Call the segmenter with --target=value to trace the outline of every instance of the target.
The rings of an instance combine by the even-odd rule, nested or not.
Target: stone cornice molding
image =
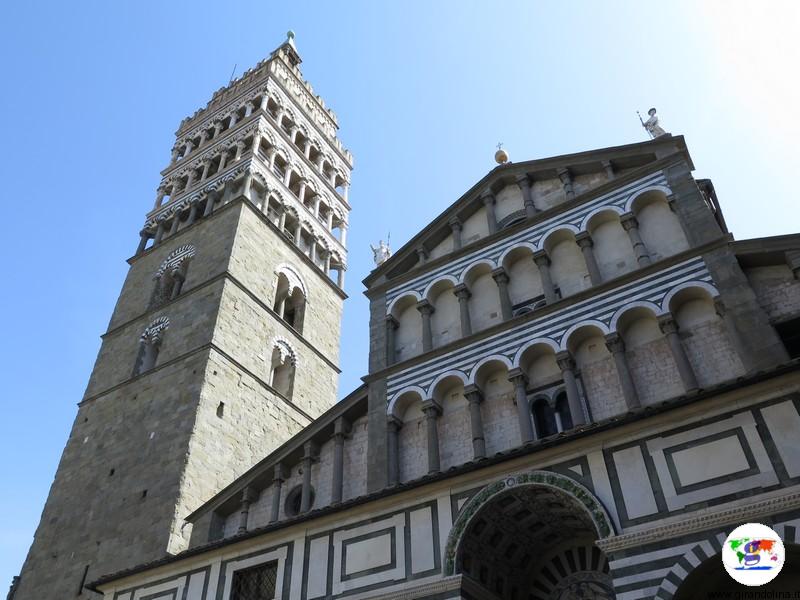
[[[727,525],[756,521],[760,518],[800,508],[800,490],[792,493],[694,517],[683,519],[677,522],[645,530],[601,539],[596,542],[597,546],[607,554],[617,552],[626,549]]]
[[[462,584],[462,575],[455,575],[431,582],[427,582],[410,586],[405,586],[401,589],[379,595],[371,596],[369,600],[411,600],[419,598],[435,597],[440,594],[459,589]]]

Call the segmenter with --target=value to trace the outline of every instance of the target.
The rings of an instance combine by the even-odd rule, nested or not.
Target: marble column
[[[422,317],[422,332],[423,352],[427,352],[433,349],[432,329],[431,317],[436,308],[426,299],[423,300],[419,301],[416,306]]]
[[[580,248],[582,253],[593,285],[599,285],[602,281],[602,277],[593,250],[593,240],[588,232],[582,231],[575,236],[576,242]]]
[[[241,195],[248,199],[252,201],[251,195],[252,187],[252,173],[248,170],[245,174],[242,187],[242,191]]]
[[[341,503],[343,494],[343,479],[344,457],[344,443],[348,428],[348,422],[342,417],[338,417],[334,423],[334,432],[333,436],[334,442],[334,450],[331,497],[331,504],[337,504]]]
[[[632,213],[627,213],[621,216],[621,223],[623,227],[628,234],[635,255],[639,266],[646,266],[651,264],[651,260],[640,234],[638,221]]]
[[[585,425],[586,419],[576,380],[575,371],[576,367],[574,359],[568,351],[562,351],[556,354],[556,360],[564,381],[571,418],[574,426]]]
[[[172,271],[173,285],[170,300],[174,300],[178,297],[180,293],[185,280],[185,275],[181,270],[177,269]]]
[[[212,193],[208,193],[206,199],[205,209],[204,210],[203,217],[208,217],[212,213],[214,205],[215,199],[214,195]],[[226,186],[230,185],[226,182]]]
[[[307,185],[306,179],[299,182],[299,187],[297,196],[300,203],[304,204]]]
[[[460,283],[454,287],[454,293],[458,299],[460,316],[461,338],[466,337],[472,334],[472,329],[469,308],[469,300],[471,296],[471,293],[466,284]]]
[[[314,443],[310,441],[304,444],[304,455],[302,459],[303,477],[302,484],[300,513],[304,513],[310,510],[312,505],[311,472],[312,465],[315,460],[316,449]]]
[[[265,111],[266,111],[268,107],[269,96],[265,93],[262,97],[260,102],[259,109]]]
[[[503,320],[506,321],[510,320],[513,316],[513,311],[508,286],[509,282],[509,278],[504,268],[503,267],[499,267],[491,271],[492,277],[497,285],[500,299],[501,311]]]
[[[473,450],[473,456],[475,460],[485,458],[486,454],[485,439],[480,406],[483,400],[483,396],[479,388],[473,384],[469,384],[464,387],[464,394],[469,406],[470,420]]]
[[[491,235],[497,231],[497,222],[495,208],[495,196],[491,190],[486,190],[481,195],[481,199],[485,207],[488,227],[489,234]]]
[[[145,250],[147,243],[150,238],[149,232],[145,229],[140,231],[140,239],[135,255],[139,255]]]
[[[154,238],[154,246],[160,243],[162,239],[164,233],[165,227],[165,221],[166,217],[162,215],[157,220],[157,227],[156,232]]]
[[[249,486],[244,488],[242,494],[239,526],[236,534],[241,534],[246,532],[248,528],[248,518],[251,504],[257,500],[258,496],[258,492],[252,487]]]
[[[391,315],[387,315],[385,319],[386,329],[386,356],[387,366],[390,366],[396,362],[395,341],[395,334],[399,324],[397,320]]]
[[[236,124],[238,120],[238,116],[236,111],[233,111],[230,116],[230,118],[229,129],[234,127]]]
[[[524,444],[534,440],[531,412],[526,390],[527,378],[523,371],[519,368],[514,368],[508,372],[508,379],[513,383],[515,390],[515,399],[517,407],[519,429],[521,442]]]
[[[567,200],[572,200],[575,196],[572,175],[568,168],[562,168],[557,171],[559,179],[561,180],[566,197]]]
[[[236,151],[234,157],[234,162],[239,161],[244,151],[246,146],[243,140],[241,140],[236,143]]]
[[[638,396],[629,367],[625,353],[625,347],[623,338],[616,333],[611,333],[605,336],[607,347],[612,354],[622,389],[624,398],[628,409],[634,409],[640,407],[640,402]]]
[[[522,193],[524,206],[526,217],[530,218],[534,216],[539,212],[535,205],[533,200],[531,183],[528,175],[524,174],[517,177],[516,181]]]
[[[670,313],[667,313],[658,317],[658,323],[662,332],[666,337],[674,360],[684,387],[685,392],[690,393],[696,392],[699,388],[696,375],[683,346],[678,333],[678,324]]]
[[[228,155],[227,151],[224,151],[220,153],[220,161],[219,166],[217,171],[218,173],[222,171],[225,167],[227,161],[227,157]]]
[[[176,208],[172,215],[172,222],[171,227],[169,233],[170,236],[174,235],[177,231],[180,223],[180,210]]]
[[[207,158],[202,161],[203,168],[202,173],[200,179],[200,181],[205,181],[203,180],[207,179],[208,173],[211,163],[211,162],[210,158]]]
[[[193,149],[193,145],[191,141],[187,141],[185,147],[184,154],[184,158],[185,158],[190,154]]]
[[[439,473],[440,467],[438,429],[438,417],[441,413],[441,407],[434,399],[428,399],[422,403],[422,409],[426,419],[427,443],[428,469],[428,474]]]
[[[546,304],[552,304],[558,300],[550,271],[550,259],[545,250],[539,250],[533,254],[533,260],[539,270],[540,278],[545,299]]]
[[[245,118],[249,117],[252,113],[254,109],[254,106],[252,102],[247,102],[245,105],[245,111],[244,118]]]
[[[272,505],[271,510],[270,522],[275,522],[279,519],[282,496],[282,488],[284,480],[283,464],[277,463],[274,468]]]
[[[396,486],[399,482],[399,431],[402,426],[402,420],[390,415],[387,419],[387,452],[388,456],[387,467],[387,474],[388,486]]]
[[[460,220],[456,217],[452,217],[448,222],[452,232],[453,246],[453,251],[461,249],[462,245],[462,224]]]
[[[165,196],[165,191],[162,187],[157,190],[157,194],[156,199],[154,203],[154,209],[160,207]]]
[[[337,284],[340,289],[344,289],[345,277],[345,269],[343,266],[338,268],[337,275]]]
[[[422,246],[421,246],[416,249],[416,252],[418,256],[419,264],[423,264],[427,261],[428,257],[428,253],[426,249]]]

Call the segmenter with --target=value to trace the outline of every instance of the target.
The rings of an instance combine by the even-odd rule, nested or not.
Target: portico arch
[[[445,547],[444,576],[462,574],[498,596],[546,599],[567,597],[588,587],[597,594],[597,598],[613,598],[613,588],[606,557],[594,543],[599,539],[614,535],[614,526],[602,503],[585,487],[565,475],[542,471],[533,471],[504,478],[489,484],[475,494],[461,510],[452,528]],[[553,563],[561,565],[559,574],[550,567]]]

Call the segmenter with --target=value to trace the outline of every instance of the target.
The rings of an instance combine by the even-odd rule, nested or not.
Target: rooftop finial
[[[509,157],[506,151],[502,149],[503,143],[500,141],[497,145],[498,150],[495,154],[495,160],[498,164],[502,165],[508,162]]]
[[[293,41],[295,37],[295,32],[291,29],[287,31],[287,42],[291,42]]]

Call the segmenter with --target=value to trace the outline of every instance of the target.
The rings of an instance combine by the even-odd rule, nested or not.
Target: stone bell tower
[[[336,399],[344,271],[346,267],[345,238],[349,208],[347,193],[353,158],[337,138],[338,120],[302,77],[292,32],[287,40],[266,59],[214,94],[208,105],[180,123],[170,163],[163,172],[154,208],[148,213],[130,269],[107,330],[15,592],[15,600],[60,599],[85,595],[85,581],[185,549],[191,528],[183,518],[332,405]]]

